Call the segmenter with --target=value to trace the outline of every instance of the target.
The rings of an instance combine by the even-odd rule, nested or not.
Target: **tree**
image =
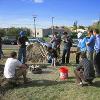
[[[17,28],[14,27],[6,29],[6,33],[5,31],[6,34],[4,35],[9,36],[14,36],[18,37],[20,32],[21,31],[25,31],[26,32],[26,36],[30,36],[30,29],[26,28]]]
[[[84,28],[86,27],[82,26],[77,27],[80,29],[86,29]]]
[[[5,31],[2,27],[2,29],[0,29],[0,33],[1,37],[5,35]]]
[[[77,33],[77,21],[75,21],[73,25],[73,30],[76,30]]]
[[[99,30],[100,32],[100,20],[95,23],[92,24],[94,25],[89,26],[89,29],[95,29],[95,28]]]

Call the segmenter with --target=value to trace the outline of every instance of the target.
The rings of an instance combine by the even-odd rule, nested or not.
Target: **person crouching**
[[[91,62],[91,61],[88,60],[86,56],[86,53],[82,52],[81,55],[81,59],[82,59],[79,64],[76,68],[74,72],[75,74],[76,79],[78,84],[83,86],[85,82],[86,84],[87,82],[87,86],[88,85],[92,84],[92,82],[95,76],[95,73],[93,65]]]
[[[23,76],[24,83],[28,82],[27,81],[26,75],[27,71],[26,71],[28,67],[24,64],[23,64],[18,60],[17,59],[17,53],[15,52],[11,52],[10,56],[6,61],[4,69],[4,76],[5,78],[8,82],[14,84],[12,83],[16,84],[17,80],[20,76]]]

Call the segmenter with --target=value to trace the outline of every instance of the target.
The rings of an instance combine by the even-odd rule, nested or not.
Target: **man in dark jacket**
[[[64,45],[62,59],[62,64],[64,64],[65,62],[65,55],[66,57],[66,61],[67,65],[69,63],[70,53],[70,49],[72,46],[72,40],[70,36],[69,37],[67,32],[64,32],[63,35],[63,39]]]
[[[21,31],[20,33],[20,37],[18,39],[19,49],[18,56],[18,60],[22,62],[22,64],[25,64],[26,56],[26,41],[29,39],[25,36],[25,32]]]

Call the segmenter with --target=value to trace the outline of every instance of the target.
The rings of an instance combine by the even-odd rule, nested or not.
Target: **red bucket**
[[[64,66],[59,69],[60,75],[60,79],[63,80],[68,79],[68,67]]]

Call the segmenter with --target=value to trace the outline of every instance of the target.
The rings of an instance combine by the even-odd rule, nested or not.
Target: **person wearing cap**
[[[78,47],[76,54],[76,62],[78,65],[79,61],[79,60],[81,52],[87,53],[85,52],[87,52],[87,48],[86,43],[88,41],[88,37],[85,36],[83,32],[80,36],[78,36],[79,39],[78,40],[79,42],[77,47]]]
[[[78,42],[77,46],[76,59],[76,64],[79,64],[80,54],[81,54],[80,47],[82,39],[82,32],[80,32],[77,34]]]
[[[28,39],[25,35],[27,34],[23,31],[22,31],[19,33],[20,37],[18,39],[19,50],[18,53],[18,60],[22,62],[24,64],[25,64],[26,58],[26,41],[28,41]]]
[[[96,74],[97,77],[100,77],[100,34],[98,29],[94,29],[96,30],[93,30],[93,33],[95,37],[95,41],[94,50],[94,63]]]

